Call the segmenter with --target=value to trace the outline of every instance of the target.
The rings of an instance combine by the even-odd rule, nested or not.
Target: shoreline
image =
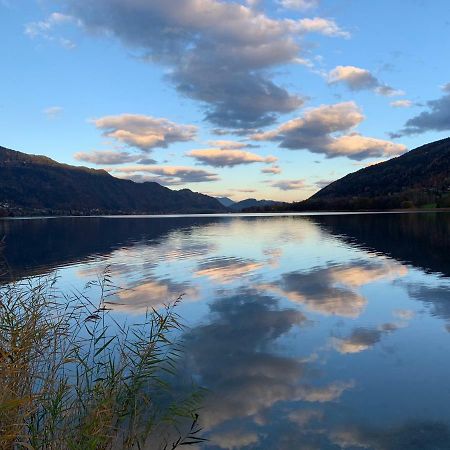
[[[123,214],[69,215],[39,215],[33,216],[29,215],[19,216],[0,217],[0,221],[3,220],[7,221],[16,220],[30,220],[37,219],[42,220],[46,219],[77,218],[102,218],[109,219],[132,218],[171,218],[194,217],[263,217],[286,216],[311,216],[334,215],[385,214],[398,214],[450,212],[450,208],[434,208],[430,209],[405,209],[383,210],[369,210],[347,211],[304,211],[300,212],[296,211],[266,212],[241,212],[219,213],[191,213],[179,214],[175,213],[171,214]]]

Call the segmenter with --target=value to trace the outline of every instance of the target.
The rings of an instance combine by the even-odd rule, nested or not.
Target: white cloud
[[[270,131],[256,133],[251,137],[256,140],[265,140],[280,141],[280,147],[292,149],[306,149],[314,153],[322,153],[330,157],[345,156],[351,159],[360,160],[373,157],[386,157],[398,155],[407,150],[405,146],[376,138],[366,137],[354,132],[353,129],[364,120],[364,116],[358,106],[353,102],[344,102],[332,105],[323,105],[306,111],[304,116],[289,121]]]
[[[346,85],[351,91],[372,90],[380,95],[389,96],[403,95],[404,91],[397,90],[389,86],[382,83],[368,70],[353,66],[338,66],[328,73],[328,80],[329,84],[341,83]]]
[[[209,182],[218,181],[220,177],[215,173],[209,172],[205,170],[192,167],[180,166],[168,166],[146,165],[133,165],[131,166],[126,166],[109,169],[111,171],[118,177],[131,179],[135,181],[155,181],[164,185],[179,185],[189,183]],[[151,174],[152,176],[144,175],[146,174]]]
[[[94,151],[90,152],[78,152],[74,154],[74,158],[79,161],[87,162],[92,163],[98,165],[117,164],[121,164],[130,162],[134,162],[140,159],[140,155],[135,154],[131,154],[127,152],[107,151]]]
[[[304,33],[316,33],[331,37],[337,37],[350,38],[351,36],[349,32],[341,29],[334,20],[329,19],[320,17],[313,18],[306,18],[299,20],[296,26],[299,32]]]
[[[302,180],[280,180],[275,182],[270,183],[272,187],[275,187],[279,189],[284,191],[293,190],[299,190],[304,188],[306,183]]]
[[[410,100],[404,99],[402,100],[397,100],[390,103],[391,106],[395,108],[409,108],[413,106],[415,104]]]
[[[403,145],[384,140],[368,137],[355,133],[352,134],[338,137],[330,141],[327,146],[328,156],[347,156],[348,158],[355,159],[376,158],[381,156],[390,157],[396,156],[406,151],[406,147]]]
[[[192,150],[186,154],[188,156],[194,158],[201,163],[217,167],[232,167],[237,165],[257,163],[263,163],[272,164],[277,161],[277,157],[269,156],[265,157],[246,151],[229,149],[231,150],[223,149],[200,149],[196,150]]]
[[[163,118],[157,118],[150,116],[134,114],[123,114],[121,115],[101,117],[93,120],[94,125],[99,129],[103,131],[103,135],[144,151],[149,151],[157,147],[168,147],[171,143],[189,141],[194,140],[197,133],[197,127],[192,125],[182,125],[175,123]]]
[[[272,18],[254,6],[256,2],[251,2],[251,6],[236,2],[212,0],[186,0],[177,2],[156,0],[137,1],[121,0],[67,0],[68,11],[80,21],[84,30],[92,34],[118,38],[125,46],[142,52],[145,60],[162,64],[169,69],[168,78],[181,94],[201,102],[205,107],[206,119],[222,127],[246,129],[268,125],[276,120],[279,114],[292,112],[303,104],[304,100],[298,93],[289,91],[274,81],[272,69],[295,61],[302,51],[300,41],[303,34],[309,32],[320,33],[333,37],[346,37],[346,33],[332,20],[319,18],[300,20]]]

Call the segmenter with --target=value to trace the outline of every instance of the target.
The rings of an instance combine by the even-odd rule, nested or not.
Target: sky
[[[450,125],[450,3],[446,0],[262,0],[56,0],[0,0],[0,87],[0,145],[28,153],[45,155],[61,162],[108,170],[113,176],[141,181],[156,181],[172,189],[186,188],[216,196],[227,196],[235,200],[250,198],[295,201],[305,199],[328,183],[371,164],[392,158],[423,144],[449,136]]]

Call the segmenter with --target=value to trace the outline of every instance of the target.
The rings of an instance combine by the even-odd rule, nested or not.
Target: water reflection
[[[258,217],[250,218],[216,217],[141,219],[64,219],[41,221],[0,221],[0,235],[7,233],[6,256],[17,277],[50,272],[59,268],[62,283],[72,286],[82,285],[108,266],[115,284],[125,288],[115,299],[117,312],[122,316],[143,314],[148,307],[157,307],[185,292],[185,299],[179,311],[190,327],[184,337],[186,348],[185,374],[209,390],[200,417],[210,440],[205,449],[371,449],[375,450],[414,449],[449,449],[450,399],[450,357],[450,272],[449,247],[450,213],[300,217]]]
[[[314,216],[314,222],[324,230],[352,245],[356,245],[368,250],[374,251],[391,257],[401,262],[410,264],[423,270],[442,274],[448,277],[450,273],[450,219],[450,212],[441,212],[437,213],[383,214],[339,215],[332,215]]]
[[[211,443],[223,448],[234,448],[239,445],[262,445],[259,439],[268,439],[267,434],[273,432],[272,419],[273,409],[280,406],[284,410],[278,414],[277,422],[287,420],[296,424],[301,416],[296,408],[301,404],[320,405],[329,402],[337,402],[343,393],[354,386],[353,380],[322,380],[315,359],[308,355],[304,357],[276,354],[277,341],[295,327],[300,329],[312,325],[303,313],[293,308],[282,309],[275,298],[250,291],[242,291],[236,295],[218,300],[210,305],[211,314],[207,324],[196,327],[187,334],[186,340],[189,347],[190,369],[212,391],[205,402],[202,423],[209,430]],[[310,421],[322,414],[319,410],[307,409]]]
[[[271,285],[263,285],[262,288],[270,290],[295,302],[305,304],[309,310],[328,315],[338,315],[346,317],[359,317],[368,301],[358,291],[362,286],[381,279],[394,279],[405,275],[408,271],[404,266],[389,262],[353,261],[347,264],[341,265],[333,263],[323,267],[316,267],[309,271],[284,273],[281,278]]]
[[[263,263],[254,261],[232,257],[228,257],[226,258],[213,258],[201,263],[195,273],[196,276],[203,277],[207,277],[214,282],[222,284],[231,282],[241,277],[251,275],[257,270],[263,267]]]
[[[103,217],[85,218],[70,217],[62,218],[19,220],[0,220],[0,236],[6,236],[6,247],[4,251],[4,256],[13,275],[17,278],[48,273],[57,268],[106,256],[119,249],[127,249],[135,244],[157,242],[164,239],[167,234],[173,231],[188,233],[190,229],[220,220],[216,218],[206,218],[184,217],[165,219],[116,219]],[[175,253],[166,252],[175,259],[179,256],[176,252],[179,248],[173,243],[172,249]]]
[[[401,328],[403,324],[391,323],[384,323],[378,328],[366,328],[360,327],[353,329],[350,335],[345,338],[334,337],[332,341],[336,350],[343,354],[350,353],[358,353],[369,349],[379,342],[383,336],[391,333],[399,328]]]
[[[368,427],[349,427],[348,429],[333,432],[332,439],[340,448],[350,449],[359,448],[370,448],[384,450],[398,450],[402,449],[421,450],[442,450],[450,448],[450,428],[446,425],[442,423],[429,421],[419,422],[412,421],[399,426],[387,429],[379,429]]]
[[[421,301],[430,308],[431,314],[444,319],[450,323],[450,291],[448,283],[444,283],[430,286],[424,283],[408,283],[406,286],[410,297]]]

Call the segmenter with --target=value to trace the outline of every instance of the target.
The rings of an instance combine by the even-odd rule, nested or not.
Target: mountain
[[[306,201],[292,204],[289,209],[300,210],[353,210],[388,209],[422,207],[450,207],[450,137],[422,146],[390,160],[365,168],[350,174],[330,184],[315,194]]]
[[[223,206],[228,207],[229,207],[235,203],[234,201],[227,197],[216,197],[216,198]]]
[[[154,182],[137,183],[132,181],[115,178],[105,171],[62,164],[44,156],[31,155],[0,147],[0,215],[72,214],[81,215],[104,214],[149,214],[172,213],[207,213],[226,212],[225,208],[214,198],[185,189],[178,191],[173,191]]]
[[[279,205],[282,203],[280,202],[269,200],[257,200],[253,198],[249,198],[235,203],[229,206],[229,209],[240,212],[249,209],[268,207]]]

